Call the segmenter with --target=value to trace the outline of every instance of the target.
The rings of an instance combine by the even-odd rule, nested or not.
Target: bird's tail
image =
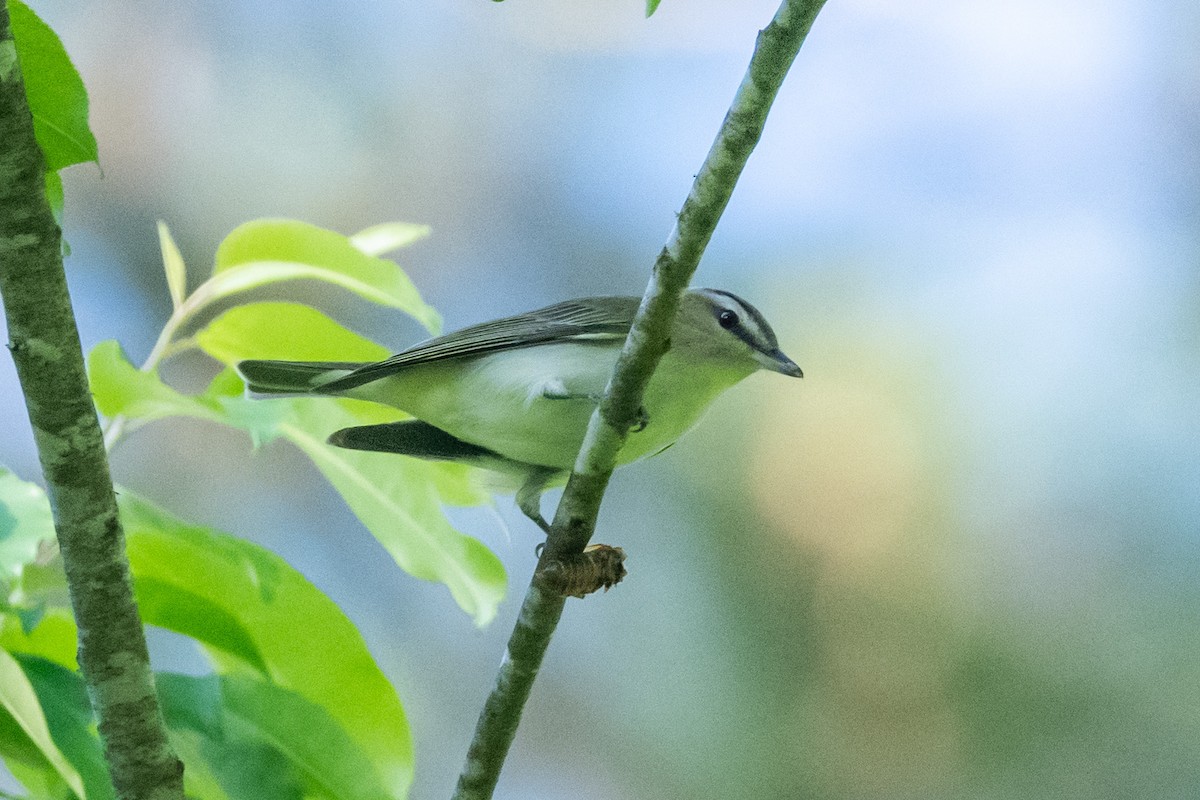
[[[300,362],[269,360],[242,360],[237,365],[237,371],[245,381],[249,392],[261,395],[294,394],[318,394],[322,385],[347,374],[364,364],[351,362]]]

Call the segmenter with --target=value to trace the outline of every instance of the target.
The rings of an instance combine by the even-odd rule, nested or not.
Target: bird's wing
[[[469,327],[418,344],[383,361],[365,365],[337,379],[321,385],[315,390],[321,393],[337,393],[374,381],[416,365],[550,343],[567,342],[595,342],[622,339],[627,335],[640,300],[634,297],[597,297],[567,301],[538,310]]]

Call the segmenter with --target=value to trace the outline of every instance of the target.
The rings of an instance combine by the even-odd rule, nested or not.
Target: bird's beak
[[[800,367],[784,354],[780,349],[767,352],[755,351],[754,356],[755,360],[765,369],[793,377],[803,378],[803,373]]]

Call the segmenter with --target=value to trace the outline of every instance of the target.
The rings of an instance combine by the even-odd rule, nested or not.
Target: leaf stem
[[[582,551],[593,534],[599,508],[620,449],[637,415],[644,389],[667,346],[668,336],[679,303],[750,155],[759,140],[772,102],[825,0],[784,0],[769,25],[760,32],[750,65],[678,217],[677,223],[658,257],[642,303],[601,402],[590,421],[587,435],[558,509],[538,567],[547,561]],[[491,798],[534,680],[566,600],[539,587],[535,579],[529,586],[494,687],[483,708],[453,800],[485,800]]]
[[[192,316],[203,308],[211,299],[210,292],[205,291],[207,282],[199,287],[179,305],[174,308],[145,361],[139,369],[144,372],[156,369],[160,363],[168,358],[196,347],[195,337],[179,339],[174,338]],[[103,438],[105,450],[111,453],[127,431],[127,418],[123,415],[117,415],[106,422],[103,428]]]

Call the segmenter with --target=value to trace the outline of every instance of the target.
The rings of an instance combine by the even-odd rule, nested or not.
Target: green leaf
[[[422,579],[445,583],[458,604],[482,627],[493,619],[506,588],[506,576],[499,559],[477,540],[459,533],[446,520],[440,504],[477,505],[491,500],[462,465],[433,463],[386,454],[369,454],[335,448],[324,442],[329,433],[341,427],[392,421],[403,416],[395,409],[354,400],[300,398],[254,401],[228,395],[228,380],[214,380],[209,392],[197,397],[182,395],[161,382],[155,373],[136,370],[121,353],[115,342],[103,342],[90,353],[89,365],[97,407],[107,416],[123,415],[145,421],[179,415],[220,422],[247,430],[257,443],[283,435],[309,455],[372,534],[381,542],[402,569]],[[313,309],[291,303],[260,303],[232,308],[195,335],[198,343],[208,354],[230,365],[244,358],[282,357],[309,360],[346,359],[376,360],[387,355],[384,349],[352,333]]]
[[[50,508],[43,490],[35,484],[23,481],[6,469],[0,468],[0,580],[10,581],[20,576],[25,566],[34,561],[38,553],[39,543],[55,541],[55,531]]]
[[[231,368],[226,367],[217,374],[199,397],[202,401],[214,404],[222,409],[224,423],[248,433],[255,448],[278,437],[280,426],[292,417],[292,410],[288,404],[250,402],[245,396],[245,385],[240,376]]]
[[[446,520],[440,504],[476,505],[491,501],[462,465],[434,463],[390,454],[368,453],[333,447],[324,442],[329,434],[342,427],[392,421],[403,416],[394,409],[364,402],[331,398],[283,398],[241,402],[289,408],[275,431],[302,448],[402,569],[419,578],[445,583],[458,604],[482,626],[491,621],[506,589],[506,575],[497,557],[478,540],[459,533]],[[234,307],[197,334],[196,339],[204,351],[229,365],[246,358],[280,358],[302,360],[378,360],[387,354],[382,348],[342,328],[320,312],[298,304],[268,303]],[[225,403],[232,420],[237,416],[235,400]]]
[[[242,398],[245,391],[245,385],[242,379],[232,367],[226,367],[215,376],[203,393],[206,398]]]
[[[209,748],[214,744],[209,738],[193,730],[175,728],[165,707],[167,703],[161,683],[159,689],[160,704],[163,708],[168,728],[169,738],[172,748],[185,765],[184,776],[184,795],[191,800],[255,800],[263,794],[238,797],[227,792],[222,785],[222,777],[219,773],[230,764],[234,764],[245,758],[244,751],[236,751],[227,745],[218,753],[212,753]]]
[[[646,17],[648,18],[654,14],[660,4],[661,0],[646,0]]]
[[[0,651],[0,705],[52,770],[80,798],[86,797],[83,781],[80,775],[68,761],[53,740],[42,707],[31,683],[15,658],[5,651]],[[0,726],[8,735],[0,737],[0,747],[8,754],[10,746],[24,744],[13,738],[13,730],[7,726]],[[26,757],[20,760],[30,764]]]
[[[9,0],[10,20],[29,104],[33,117],[36,139],[46,159],[48,170],[56,171],[73,164],[98,160],[96,140],[88,125],[88,98],[83,82],[54,31],[20,0]]]
[[[161,627],[187,635],[236,657],[261,673],[267,674],[270,668],[259,651],[254,635],[246,628],[246,621],[220,603],[202,594],[191,592],[177,582],[164,581],[150,575],[142,575],[136,582],[136,596],[140,611],[145,620]]]
[[[225,777],[219,773],[228,770],[228,765],[245,763],[246,752],[236,750],[236,745],[229,745],[225,742],[216,742],[222,749],[214,754],[210,749],[214,743],[206,736],[193,730],[176,728],[166,709],[167,699],[160,684],[158,688],[158,701],[163,707],[163,714],[166,718],[170,745],[184,764],[184,796],[190,800],[256,800],[266,794],[232,795],[221,785]],[[274,800],[277,795],[273,794],[269,797]]]
[[[379,783],[372,763],[325,709],[306,700],[296,692],[245,676],[198,677],[161,673],[156,677],[165,717],[172,730],[172,741],[182,734],[196,734],[187,748],[187,770],[199,769],[217,781],[224,796],[242,798],[318,796],[338,800],[376,800],[396,796]]]
[[[363,253],[372,256],[379,256],[410,245],[429,236],[431,231],[429,226],[409,223],[394,222],[384,223],[369,227],[349,237],[350,242]]]
[[[207,645],[220,667],[231,670],[230,655],[277,685],[293,691],[326,711],[374,764],[375,778],[395,796],[402,796],[412,778],[412,747],[408,728],[398,697],[372,658],[357,630],[334,603],[279,557],[251,543],[184,523],[129,492],[121,493],[120,503],[139,606],[146,621],[192,637]]]
[[[295,692],[242,676],[229,676],[221,679],[221,693],[226,712],[282,753],[304,778],[307,785],[321,795],[342,800],[376,800],[389,795],[362,749],[353,741],[324,708],[310,702]]]
[[[69,592],[60,554],[55,547],[51,556],[49,551],[39,553],[38,560],[25,566],[16,590],[12,596],[15,602],[28,607],[44,606],[50,609],[58,608],[70,609]]]
[[[186,297],[186,267],[181,254],[164,221],[158,220],[157,227],[165,273],[173,308],[177,309],[183,304]]]
[[[371,423],[360,413],[351,412],[338,401],[309,399],[296,401],[296,424],[287,424],[281,429],[284,436],[304,451],[340,494],[361,521],[403,569],[417,578],[444,583],[460,607],[473,616],[477,625],[486,626],[493,619],[506,588],[506,573],[497,556],[476,539],[460,533],[449,524],[442,511],[437,483],[429,478],[436,465],[388,453],[371,453],[334,447],[326,443],[326,435],[341,427]]]
[[[349,331],[318,311],[295,303],[253,303],[231,308],[195,335],[196,342],[207,354],[231,367],[217,376],[205,392],[205,396],[220,403],[227,423],[250,432],[256,446],[280,435],[280,426],[294,416],[291,401],[271,402],[247,401],[244,397],[244,383],[231,368],[239,361],[248,358],[279,358],[301,360],[351,360],[374,361],[386,357],[387,350]]]
[[[231,367],[243,359],[275,359],[317,361],[377,361],[390,355],[387,349],[348,330],[319,311],[297,303],[265,302],[235,306],[217,317],[195,335],[196,343],[210,356]]]
[[[162,382],[155,371],[140,371],[129,362],[116,341],[108,340],[95,345],[88,358],[89,379],[96,405],[100,412],[110,418],[120,415],[146,422],[173,416],[187,416],[222,423],[225,418],[220,408],[205,399],[179,393]]]
[[[212,798],[216,800],[258,800],[264,798],[283,800],[301,800],[305,797],[300,774],[277,749],[255,735],[251,726],[242,725],[227,713],[222,696],[222,679],[216,676],[194,677],[159,672],[156,680],[165,720],[170,730],[171,740],[185,763],[185,792],[188,797]]]
[[[38,656],[71,669],[76,669],[77,630],[69,608],[53,608],[47,610],[32,630],[26,630],[18,619],[6,616],[0,631],[0,648],[14,654],[26,654]]]
[[[299,279],[317,279],[343,287],[373,302],[403,310],[433,332],[440,329],[440,317],[434,309],[423,301],[409,278],[395,263],[364,253],[345,236],[298,221],[267,219],[245,223],[229,234],[217,250],[213,277],[198,290],[204,303],[236,293],[275,282]]]
[[[74,795],[60,777],[43,761],[39,764],[18,760],[4,753],[5,765],[19,783],[27,789],[29,800],[74,800]]]
[[[94,732],[94,716],[83,679],[77,672],[41,658],[23,655],[15,657],[35,691],[45,715],[52,738],[63,754],[79,772],[85,787],[87,800],[108,800],[115,796],[99,737]]]

